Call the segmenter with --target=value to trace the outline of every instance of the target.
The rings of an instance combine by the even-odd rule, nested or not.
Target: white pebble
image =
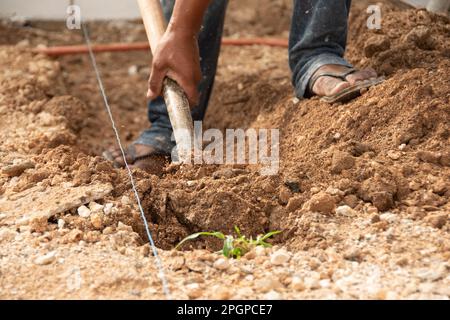
[[[266,250],[265,248],[261,246],[257,246],[254,250],[256,256],[265,256],[266,254]]]
[[[192,284],[188,284],[184,287],[187,289],[187,293],[190,299],[196,299],[202,296],[203,295],[203,291],[198,283],[190,283]]]
[[[63,229],[65,225],[65,221],[62,219],[58,219],[58,227],[59,229]]]
[[[16,232],[7,228],[0,228],[0,242],[7,241],[13,240],[16,235]]]
[[[133,65],[128,68],[128,73],[131,77],[131,75],[136,75],[138,72],[138,67],[137,65]]]
[[[344,205],[336,208],[336,214],[346,216],[353,216],[354,214],[354,210],[350,207],[346,205]]]
[[[91,210],[85,206],[84,205],[80,207],[77,210],[78,215],[84,218],[88,218],[90,216],[91,212]]]
[[[96,212],[103,211],[104,206],[99,204],[95,202],[90,202],[89,204],[89,208],[91,211],[92,212]]]
[[[294,290],[301,291],[305,290],[305,285],[300,277],[295,276],[292,278],[291,285],[291,286]]]
[[[113,210],[112,211],[113,207],[113,203],[106,203],[103,209],[103,210],[105,214],[105,215],[109,215],[111,214]]]
[[[278,250],[272,254],[270,260],[273,265],[278,265],[276,266],[282,265],[286,263],[290,260],[291,257],[289,253],[284,250]]]
[[[56,251],[52,251],[42,256],[37,257],[34,261],[35,264],[40,265],[47,265],[51,263],[55,260],[56,256]]]
[[[281,294],[277,292],[272,290],[272,291],[267,292],[264,296],[264,299],[267,300],[281,300]]]
[[[214,263],[213,267],[219,270],[224,270],[228,269],[230,265],[228,260],[224,259],[225,258],[220,258],[214,262]]]

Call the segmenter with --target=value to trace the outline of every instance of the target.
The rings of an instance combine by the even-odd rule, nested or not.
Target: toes
[[[358,82],[371,79],[377,77],[377,73],[372,69],[365,69],[354,73],[347,76],[346,79],[351,85],[353,85]]]
[[[331,96],[336,94],[351,86],[352,85],[348,82],[341,81],[341,82],[334,86],[334,88],[327,93],[326,96]]]
[[[341,91],[350,86],[350,83],[336,78],[330,77],[324,77],[319,79],[316,83],[313,88],[313,92],[318,95],[321,96],[330,96],[340,92]]]

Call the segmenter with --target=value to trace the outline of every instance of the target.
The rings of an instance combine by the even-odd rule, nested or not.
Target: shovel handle
[[[182,88],[173,80],[166,78],[163,84],[163,94],[174,133],[175,140],[177,145],[178,161],[182,163],[191,163],[192,148],[194,141],[194,131],[192,118],[188,100]],[[161,4],[159,0],[137,0],[151,49],[152,53],[155,54],[158,45],[165,32],[167,26],[167,22],[164,16]]]

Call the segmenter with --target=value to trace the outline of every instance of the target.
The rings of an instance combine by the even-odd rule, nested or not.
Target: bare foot
[[[375,78],[377,77],[377,73],[372,69],[367,68],[367,69],[360,70],[350,74],[345,77],[345,80],[334,77],[328,76],[319,77],[314,84],[312,89],[313,93],[319,96],[332,96],[351,86],[355,85],[356,83]],[[344,73],[349,70],[349,68],[341,65],[324,65],[316,71],[315,76],[316,74],[331,73],[335,73],[337,74]]]

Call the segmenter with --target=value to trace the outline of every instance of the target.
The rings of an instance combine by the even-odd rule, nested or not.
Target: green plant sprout
[[[265,241],[273,236],[281,233],[283,231],[272,231],[264,235],[260,235],[255,239],[251,238],[253,237],[248,238],[244,235],[242,235],[239,228],[235,226],[237,237],[230,235],[225,235],[220,232],[201,232],[195,233],[183,239],[175,248],[176,249],[180,248],[182,245],[188,241],[196,239],[201,236],[212,236],[224,241],[223,249],[220,251],[225,257],[230,258],[238,259],[243,256],[257,246],[261,246],[266,248],[272,246],[271,244]]]

